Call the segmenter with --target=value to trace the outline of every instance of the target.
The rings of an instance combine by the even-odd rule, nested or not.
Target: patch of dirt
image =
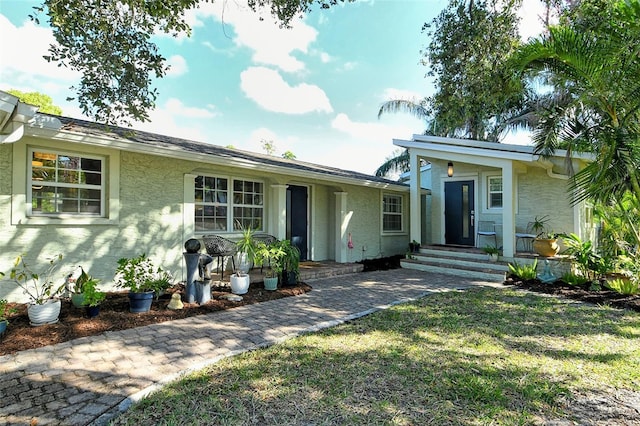
[[[635,310],[640,312],[640,295],[626,296],[605,288],[598,290],[589,290],[589,284],[581,285],[569,285],[560,280],[550,283],[543,283],[539,280],[527,280],[525,281],[508,277],[503,285],[511,285],[536,292],[554,295],[571,299],[595,304],[606,305],[619,308]]]
[[[164,322],[193,316],[206,314],[245,305],[303,294],[311,290],[310,285],[300,282],[297,285],[279,288],[274,291],[266,291],[262,283],[252,283],[247,293],[242,296],[244,300],[236,302],[220,298],[231,293],[228,287],[212,287],[212,300],[202,305],[184,303],[183,310],[172,310],[166,308],[174,291],[184,293],[184,285],[179,285],[171,289],[152,304],[151,311],[144,313],[130,313],[127,292],[118,292],[108,293],[105,301],[101,303],[99,316],[90,319],[86,317],[85,308],[75,308],[69,300],[63,300],[58,323],[34,327],[29,324],[25,304],[9,304],[9,308],[14,308],[18,311],[9,316],[9,325],[5,333],[0,338],[0,355],[12,354],[19,351],[47,346],[78,338],[100,334],[106,331],[116,331]]]

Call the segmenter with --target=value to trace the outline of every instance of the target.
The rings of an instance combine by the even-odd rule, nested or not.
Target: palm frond
[[[398,112],[410,114],[421,120],[428,121],[430,118],[429,110],[425,106],[427,101],[416,102],[412,100],[399,99],[395,99],[383,103],[380,107],[378,114],[379,119],[384,113],[398,113]]]

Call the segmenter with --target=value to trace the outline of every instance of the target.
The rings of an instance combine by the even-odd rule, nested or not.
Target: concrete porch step
[[[476,249],[464,249],[446,248],[421,248],[419,252],[412,254],[412,259],[403,259],[400,265],[404,268],[472,278],[476,278],[480,280],[494,282],[503,282],[508,268],[508,263],[503,261],[493,262],[489,262],[487,254],[481,252]]]

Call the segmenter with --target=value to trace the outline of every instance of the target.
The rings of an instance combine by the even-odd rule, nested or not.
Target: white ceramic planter
[[[231,275],[230,280],[231,289],[232,293],[240,295],[240,294],[244,294],[248,291],[250,283],[250,275],[239,276],[235,275]]]
[[[61,308],[61,303],[59,299],[50,299],[42,304],[29,304],[27,308],[28,317],[32,326],[36,326],[57,323]]]

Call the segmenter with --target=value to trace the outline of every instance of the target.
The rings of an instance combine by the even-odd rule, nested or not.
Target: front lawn
[[[264,424],[335,425],[349,424],[432,425],[529,424],[564,416],[564,404],[571,404],[573,396],[609,392],[613,388],[636,392],[640,390],[640,313],[590,305],[513,290],[477,289],[429,296],[414,303],[401,305],[321,332],[303,336],[272,347],[230,358],[168,386],[133,407],[116,420],[113,424]]]

